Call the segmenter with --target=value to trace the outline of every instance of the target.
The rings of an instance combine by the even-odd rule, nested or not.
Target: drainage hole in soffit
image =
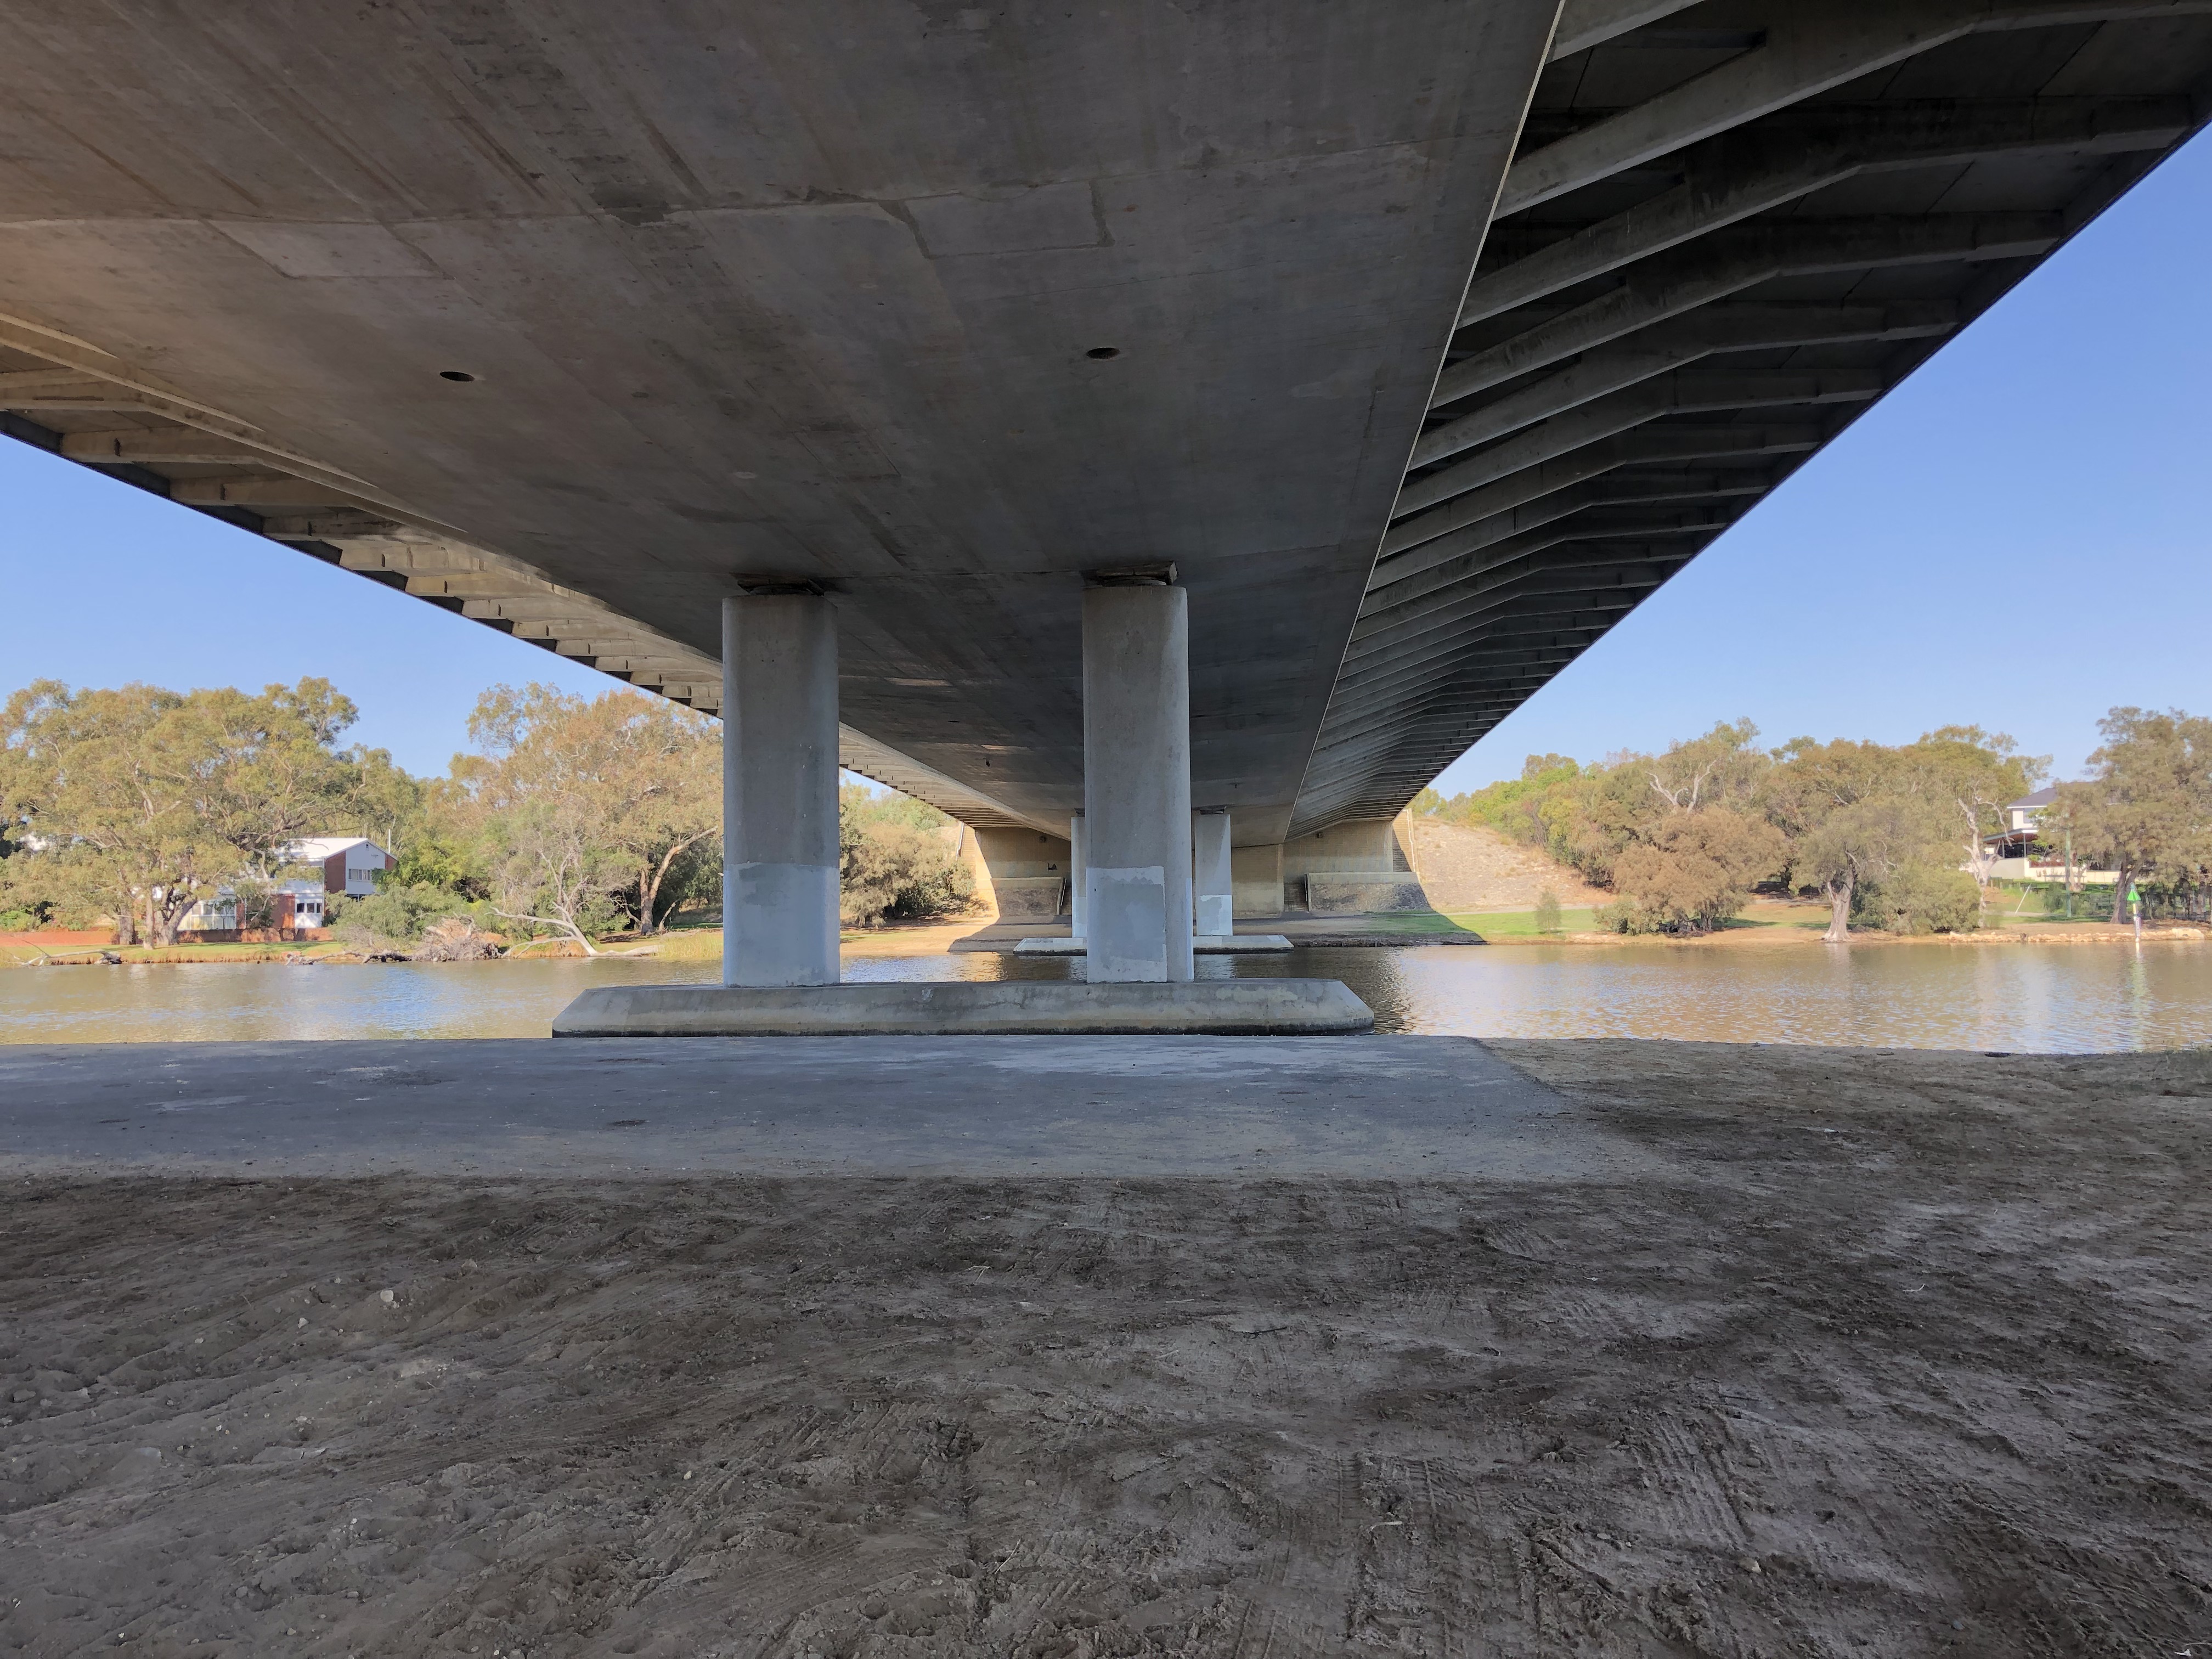
[[[1120,355],[1119,349],[1112,346],[1101,346],[1089,349],[1085,354],[1087,357],[1095,360],[1105,360],[1114,358]]]
[[[440,378],[453,382],[461,383],[470,383],[475,381],[477,378],[472,373],[453,369],[449,369],[439,372]]]

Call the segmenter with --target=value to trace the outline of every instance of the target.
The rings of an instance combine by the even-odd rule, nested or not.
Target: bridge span
[[[892,0],[379,6],[61,9],[0,0],[0,422],[8,434],[727,720],[733,984],[835,979],[836,761],[935,803],[975,829],[1008,884],[1079,864],[1095,978],[1186,979],[1197,911],[1275,910],[1308,872],[1390,872],[1389,819],[1431,778],[2202,125],[2212,82],[2212,0],[1219,0],[1066,8]],[[1194,810],[1216,823],[1197,892],[1188,875]]]

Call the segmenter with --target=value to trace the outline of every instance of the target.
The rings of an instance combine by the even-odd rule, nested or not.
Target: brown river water
[[[1302,949],[1286,957],[1200,959],[1200,976],[1314,975],[1343,980],[1375,1010],[1378,1031],[1509,1037],[1593,1036],[2054,1053],[2172,1048],[2212,1043],[2212,945],[2114,943],[1974,946],[1929,943],[1753,951],[1634,945]],[[606,959],[306,967],[213,963],[0,970],[0,1042],[543,1036],[561,1006],[593,984],[714,980],[715,963]],[[848,958],[848,980],[1066,978],[1067,963],[976,954]]]

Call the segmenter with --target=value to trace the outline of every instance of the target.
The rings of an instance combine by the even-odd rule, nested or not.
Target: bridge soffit
[[[2203,124],[2212,85],[2212,0],[1774,0],[1747,26],[1687,28],[1665,0],[1569,0],[1387,528],[1291,818],[1292,835],[1347,817],[1388,816],[1831,438]],[[2021,70],[2036,54],[1980,52],[1976,38],[2045,28],[2097,40],[2100,85]],[[1965,193],[1965,210],[1927,211],[1924,176],[1970,179],[1983,161],[2007,163],[2001,182]],[[1579,103],[1584,83],[1615,88],[1612,107]]]

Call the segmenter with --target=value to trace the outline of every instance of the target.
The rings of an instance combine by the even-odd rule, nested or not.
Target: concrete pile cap
[[[1085,1034],[1334,1035],[1371,1031],[1373,1013],[1347,987],[1334,980],[1271,978],[1161,983],[1040,981],[933,981],[768,988],[681,985],[600,987],[581,994],[553,1023],[555,1037],[615,1036]]]

